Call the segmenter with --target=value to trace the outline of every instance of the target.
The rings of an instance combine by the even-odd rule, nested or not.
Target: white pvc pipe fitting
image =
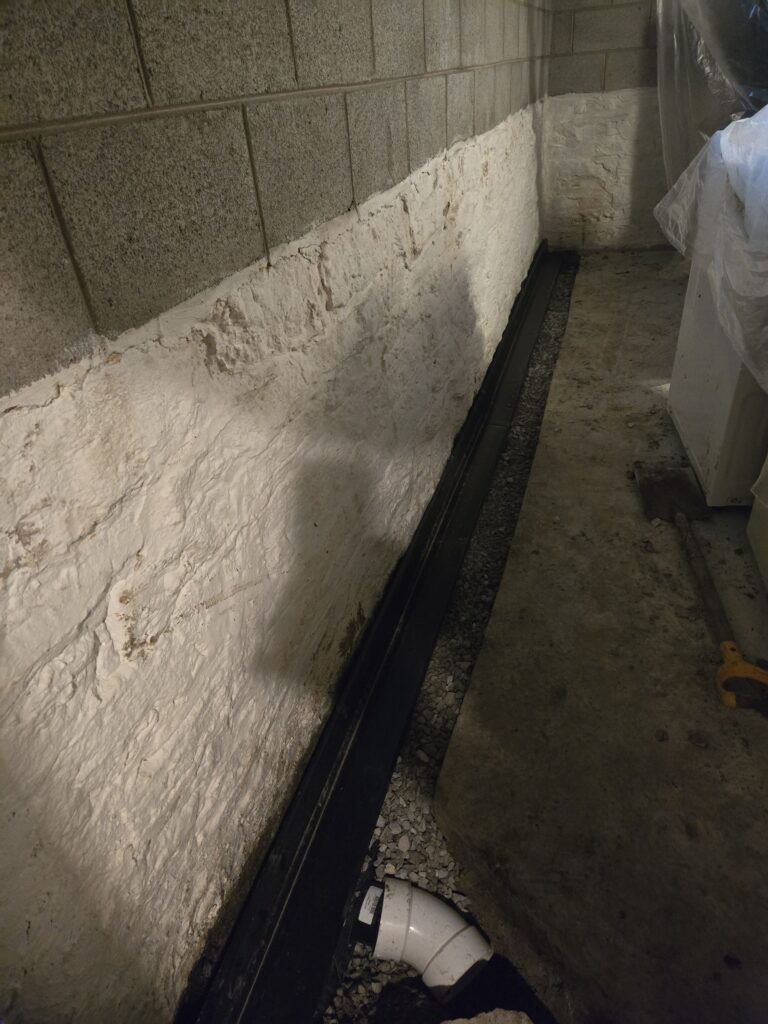
[[[399,879],[386,879],[384,889],[380,922],[373,954],[376,958],[404,962],[418,970],[428,988],[444,993],[453,988],[475,964],[491,959],[493,950],[477,927],[466,922],[459,912],[436,896]]]

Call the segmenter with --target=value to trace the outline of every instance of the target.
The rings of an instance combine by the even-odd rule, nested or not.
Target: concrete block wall
[[[590,93],[656,85],[656,69],[655,0],[557,0],[553,18],[549,94]]]
[[[0,394],[19,388],[84,353],[88,331],[111,334],[138,325],[271,252],[276,247],[404,179],[407,174],[456,141],[487,130],[546,91],[546,67],[553,22],[552,0],[531,5],[513,0],[229,0],[217,6],[191,0],[8,0],[0,11],[0,68],[4,84],[0,98],[0,174],[11,184],[0,193],[0,316],[4,338],[0,351]]]

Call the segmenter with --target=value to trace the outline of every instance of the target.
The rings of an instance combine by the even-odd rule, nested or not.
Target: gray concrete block
[[[504,0],[486,0],[485,25],[485,62],[502,61],[504,54]]]
[[[151,89],[155,103],[166,104],[215,99],[295,88],[296,83],[285,5],[271,0],[228,0],[223,4],[211,4],[201,0],[134,0],[134,8]]]
[[[552,25],[552,14],[539,8],[528,8],[528,47],[526,56],[537,57],[549,55],[551,47]]]
[[[534,28],[531,8],[521,5],[518,14],[518,57],[526,59],[532,56],[534,51],[533,28]]]
[[[444,150],[446,145],[446,82],[443,76],[410,80],[406,84],[407,115],[410,168],[413,171]]]
[[[449,146],[459,140],[471,138],[474,133],[474,72],[470,71],[447,75],[447,142]]]
[[[373,77],[373,59],[372,30],[369,0],[289,0],[299,85],[303,87],[366,81]]]
[[[574,17],[571,12],[559,12],[554,15],[553,24],[553,30],[551,52],[552,55],[563,55],[572,53],[573,37],[573,25]]]
[[[605,80],[605,90],[613,90],[643,86],[655,86],[657,82],[657,54],[655,48],[635,51],[616,51],[607,54],[607,60]]]
[[[349,209],[353,200],[351,172],[343,94],[305,97],[277,102],[255,104],[247,108],[267,239],[270,246],[298,237],[314,224],[325,222]]]
[[[514,114],[528,105],[530,101],[530,89],[528,84],[529,62],[517,62],[511,65],[510,104],[510,113]]]
[[[113,331],[139,324],[259,258],[264,249],[242,117],[239,108],[194,113],[87,129],[44,138],[43,146],[50,173],[91,298],[99,329]]]
[[[549,92],[549,80],[550,58],[545,57],[530,61],[531,65],[528,75],[531,90],[529,102],[533,102],[545,98]]]
[[[347,100],[354,194],[358,204],[372,194],[389,188],[408,175],[408,162],[405,96],[404,83],[398,83],[347,93]]]
[[[426,66],[428,71],[459,67],[460,62],[460,0],[424,0],[424,12],[426,55]]]
[[[569,93],[585,93],[601,91],[603,87],[605,60],[605,54],[578,54],[580,55],[553,57],[549,62],[549,95],[557,95]]]
[[[90,319],[62,236],[51,206],[42,171],[26,142],[0,144],[0,338],[0,395],[15,390],[83,354],[86,348],[85,337],[91,329]]]
[[[98,3],[87,3],[82,0],[57,0],[56,4],[36,0],[5,0],[0,6],[0,40],[3,84],[0,90],[0,123],[5,125],[143,108],[146,102],[124,0],[102,0]]]
[[[372,0],[374,56],[375,78],[395,77],[423,73],[425,69],[424,34],[424,14],[421,0]]]
[[[578,11],[574,17],[573,53],[622,48],[639,48],[652,45],[654,36],[649,4],[644,2],[607,9]]]
[[[475,134],[482,134],[494,126],[495,88],[495,67],[479,68],[475,72]]]
[[[461,66],[470,66],[482,64],[485,58],[485,0],[461,0]]]
[[[504,21],[504,43],[503,47],[504,57],[508,59],[514,59],[520,57],[520,6],[516,0],[505,0]]]
[[[500,123],[510,115],[512,68],[512,64],[496,64],[494,71],[494,124]]]

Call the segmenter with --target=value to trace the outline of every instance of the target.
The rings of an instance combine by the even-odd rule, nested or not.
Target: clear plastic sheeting
[[[665,165],[669,185],[677,179],[710,136],[736,116],[755,113],[768,103],[768,0],[658,0],[658,83]]]
[[[698,263],[707,273],[718,318],[724,332],[763,390],[768,392],[768,111],[768,107],[750,118],[737,121],[715,134],[655,209],[656,218],[669,241],[682,253]]]

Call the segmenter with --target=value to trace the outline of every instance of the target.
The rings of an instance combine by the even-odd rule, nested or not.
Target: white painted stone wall
[[[647,87],[600,93],[574,94],[552,97],[546,101],[542,145],[542,201],[545,232],[552,246],[584,250],[607,248],[639,248],[666,244],[653,217],[653,208],[666,191],[660,135],[657,90]]]
[[[334,680],[431,494],[497,342],[540,236],[534,111],[530,107],[485,135],[452,148],[389,192],[273,254],[273,267],[259,264],[117,340],[98,339],[95,355],[2,401],[0,608],[3,623],[0,704],[0,1012],[10,1024],[167,1022],[217,912],[254,844],[267,843],[330,705]]]

